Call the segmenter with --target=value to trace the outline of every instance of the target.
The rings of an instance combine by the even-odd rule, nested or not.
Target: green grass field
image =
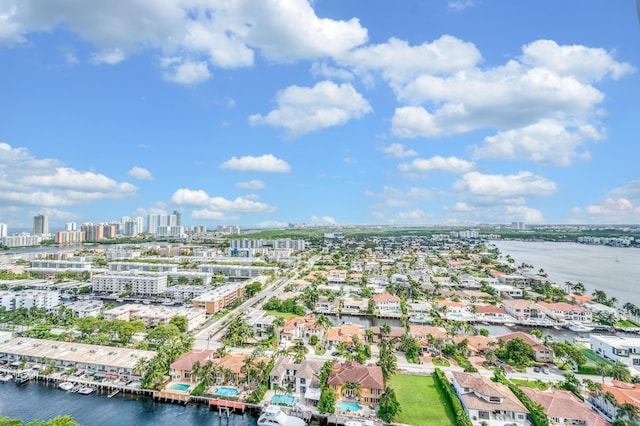
[[[605,364],[609,368],[613,366],[613,363],[605,359],[600,357],[591,350],[588,348],[582,345],[577,345],[580,349],[580,350],[590,362],[594,364],[601,363]]]
[[[546,383],[539,380],[535,381],[531,381],[511,378],[510,381],[515,384],[522,386],[539,389],[540,390],[547,390],[549,387],[549,383]]]
[[[412,425],[451,426],[456,424],[454,414],[449,402],[446,398],[443,391],[436,387],[433,376],[403,375],[396,374],[391,380],[389,384],[395,391],[397,399],[400,404],[402,411],[393,418],[394,422]]]

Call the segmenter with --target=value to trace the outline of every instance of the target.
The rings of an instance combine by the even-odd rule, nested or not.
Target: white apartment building
[[[157,296],[162,294],[166,291],[167,285],[167,275],[163,273],[153,272],[140,273],[136,271],[131,272],[123,272],[94,275],[92,279],[93,291],[97,293],[122,293],[127,292],[135,296]]]
[[[279,269],[275,267],[254,266],[234,265],[213,264],[209,265],[198,265],[198,272],[216,275],[224,275],[233,278],[254,278],[270,272],[275,272]]]
[[[47,260],[40,259],[31,261],[31,271],[45,271],[56,270],[56,272],[61,271],[75,271],[79,272],[86,271],[91,271],[92,267],[91,262],[80,260]]]
[[[628,366],[631,373],[635,376],[640,375],[640,338],[636,337],[617,336],[591,334],[590,339],[591,349],[597,354],[613,362],[621,362]]]
[[[207,314],[214,314],[222,310],[244,296],[244,284],[228,284],[209,291],[193,299],[193,306],[197,308],[204,308]]]
[[[15,234],[17,235],[3,237],[1,240],[3,245],[10,247],[14,247],[35,246],[39,245],[43,240],[42,235],[31,235],[27,233]]]
[[[167,288],[164,294],[166,298],[170,299],[177,302],[184,302],[188,300],[191,300],[206,293],[212,289],[210,285],[190,285],[186,284],[182,285],[178,284],[179,285],[172,285]]]
[[[55,309],[59,304],[59,291],[41,290],[22,290],[20,291],[0,291],[0,306],[4,307],[6,311],[12,311],[21,308],[32,308],[30,307],[43,308],[49,310]]]
[[[158,306],[138,304],[126,304],[121,306],[110,309],[104,312],[105,319],[112,320],[122,320],[126,321],[139,320],[143,322],[148,328],[160,325],[167,325],[173,317],[182,316],[187,319],[187,333],[205,323],[206,319],[205,310],[201,308],[185,307],[176,307]]]
[[[71,310],[76,318],[93,317],[97,317],[101,315],[104,307],[104,302],[100,300],[79,300],[71,303],[65,304],[66,308]]]
[[[262,248],[285,249],[290,249],[302,251],[306,249],[306,243],[304,240],[292,239],[275,239],[271,240],[265,239],[232,239],[230,242],[230,249],[251,249]]]
[[[109,265],[109,271],[131,271],[154,272],[161,272],[174,273],[178,271],[178,264],[168,264],[152,263],[130,262],[110,262]]]

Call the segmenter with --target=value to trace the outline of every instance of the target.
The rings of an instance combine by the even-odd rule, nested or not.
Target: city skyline
[[[414,225],[523,222],[529,223],[640,224],[640,179],[632,161],[640,152],[633,138],[640,131],[638,97],[640,56],[636,41],[640,31],[635,2],[537,2],[529,4],[467,0],[423,2],[337,2],[304,0],[220,3],[193,0],[158,2],[134,1],[87,5],[52,0],[46,6],[34,1],[7,0],[0,8],[0,116],[0,219],[11,229],[30,229],[36,214],[48,214],[50,230],[63,229],[65,223],[101,222],[180,211],[182,225],[228,225],[282,227],[288,223]]]

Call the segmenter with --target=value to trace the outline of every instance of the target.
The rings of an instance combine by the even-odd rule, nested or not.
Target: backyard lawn
[[[397,374],[392,377],[389,384],[395,391],[397,399],[400,404],[402,411],[393,418],[394,422],[412,425],[449,426],[456,424],[455,417],[452,409],[442,390],[436,387],[433,376],[403,375]]]

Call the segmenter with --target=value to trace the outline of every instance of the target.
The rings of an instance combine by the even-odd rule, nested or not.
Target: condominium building
[[[52,310],[59,305],[59,291],[41,290],[22,290],[20,291],[0,291],[0,306],[4,308],[7,311],[12,311],[21,308],[26,308],[28,309],[32,307],[41,308]]]
[[[72,271],[76,272],[91,271],[92,267],[91,262],[80,260],[56,260],[39,259],[31,261],[30,271],[44,273],[54,273],[66,271]]]
[[[121,306],[110,309],[104,312],[105,319],[112,320],[118,319],[127,321],[138,320],[142,321],[146,327],[154,327],[158,325],[168,325],[172,318],[179,316],[185,317],[187,321],[187,332],[188,332],[204,324],[206,320],[205,310],[201,308],[187,307],[172,307],[137,304],[126,304]]]
[[[166,274],[157,272],[150,272],[142,273],[135,271],[131,272],[123,272],[94,275],[92,279],[93,291],[99,293],[128,293],[135,296],[155,296],[163,294],[167,287],[167,278]]]
[[[224,275],[233,278],[253,278],[271,272],[276,272],[278,268],[274,267],[251,266],[235,265],[214,264],[210,265],[199,265],[198,268],[199,272],[215,275]]]
[[[290,249],[302,251],[306,249],[306,243],[304,240],[294,239],[232,239],[230,242],[230,249],[264,248],[285,249]]]
[[[65,231],[60,231],[56,233],[56,240],[55,238],[57,244],[76,244],[84,242],[84,237],[85,233],[83,231],[75,230],[67,230]]]
[[[49,236],[49,228],[48,215],[44,214],[38,214],[34,216],[33,234],[37,236]]]
[[[228,284],[205,293],[193,299],[193,307],[205,309],[207,314],[214,314],[222,310],[244,296],[244,284]]]
[[[109,271],[132,271],[155,272],[165,272],[176,273],[178,270],[178,265],[176,264],[145,263],[137,262],[111,262],[109,265]]]
[[[8,233],[8,225],[4,223],[0,223],[0,238],[2,238],[7,237]]]
[[[31,235],[27,233],[22,233],[11,236],[7,236],[2,238],[1,239],[2,244],[8,247],[16,247],[35,246],[40,244],[43,239],[43,235]]]

